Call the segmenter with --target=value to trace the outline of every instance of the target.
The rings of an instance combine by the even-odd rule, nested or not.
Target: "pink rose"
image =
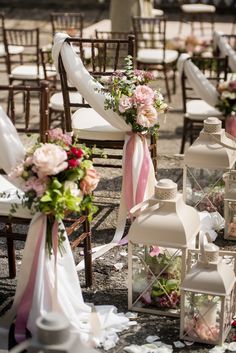
[[[68,167],[68,163],[66,162],[67,158],[67,153],[60,146],[48,143],[45,143],[34,152],[33,157],[33,162],[37,169],[37,174],[41,177],[48,175],[55,175],[64,170]]]
[[[99,176],[94,167],[90,167],[87,171],[86,176],[82,179],[80,183],[80,187],[82,191],[84,194],[88,194],[92,192],[96,188],[99,181]]]
[[[141,85],[137,86],[134,92],[134,100],[136,104],[141,105],[150,105],[153,103],[154,97],[154,91],[149,87],[145,85]]]
[[[119,110],[122,114],[123,113],[127,110],[131,108],[132,108],[132,99],[128,97],[123,95],[120,99],[119,104]]]
[[[149,128],[155,125],[157,122],[158,117],[156,109],[152,106],[144,106],[138,109],[137,119],[137,123],[142,126],[148,128]]]
[[[39,179],[35,177],[30,177],[26,182],[24,186],[24,190],[25,192],[27,191],[34,190],[39,198],[40,197],[45,193],[45,192],[47,188],[48,179],[46,178]]]

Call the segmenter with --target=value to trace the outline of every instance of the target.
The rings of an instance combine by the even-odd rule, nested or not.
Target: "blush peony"
[[[36,150],[33,155],[33,162],[36,167],[38,176],[41,177],[48,175],[55,175],[64,170],[68,167],[68,163],[66,162],[67,158],[67,154],[60,146],[48,143],[46,143]]]

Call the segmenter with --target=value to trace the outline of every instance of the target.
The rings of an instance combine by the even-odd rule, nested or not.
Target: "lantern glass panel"
[[[231,237],[236,239],[236,201],[233,201],[225,200],[225,225],[226,237]]]
[[[186,182],[186,203],[191,206],[196,208],[199,211],[204,211],[213,212],[218,211],[223,217],[224,207],[224,184],[222,176],[223,174],[222,170],[214,169],[203,169],[193,168],[187,167]]]
[[[182,253],[181,249],[164,248],[156,246],[149,246],[141,244],[134,244],[133,247],[132,270],[132,307],[152,309],[157,310],[157,309],[170,311],[177,313],[180,307],[180,293],[181,271],[182,261],[181,257]]]
[[[225,299],[225,312],[224,327],[225,339],[227,335],[231,328],[231,324],[235,310],[235,290],[232,290],[232,291],[229,296],[228,294]]]
[[[195,293],[190,291],[185,293],[184,308],[184,334],[185,338],[195,341],[202,341],[208,343],[215,343],[219,340],[220,336],[220,323],[222,308],[222,299],[220,296],[210,295],[202,293]]]

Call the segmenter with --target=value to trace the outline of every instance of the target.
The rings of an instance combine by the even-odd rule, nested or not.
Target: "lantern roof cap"
[[[217,295],[228,295],[232,290],[234,286],[235,282],[235,274],[233,270],[230,266],[226,264],[220,259],[219,263],[213,264],[209,264],[207,265],[198,261],[190,270],[186,275],[181,285],[181,289],[190,291],[203,293]]]
[[[199,136],[189,148],[185,154],[184,159],[184,164],[190,167],[212,169],[222,169],[224,170],[232,168],[236,160],[236,142],[229,135],[225,133],[225,130],[221,128],[222,122],[218,118],[212,117],[208,117],[204,122],[204,127]]]
[[[185,204],[183,200],[182,194],[177,192],[177,184],[172,181],[167,179],[163,179],[158,182],[153,197],[143,203],[135,206],[137,216],[130,228],[128,236],[129,241],[142,244],[156,245],[165,247],[178,248],[184,248],[188,247],[191,241],[195,238],[199,231],[200,227],[200,220],[198,212],[192,207]]]

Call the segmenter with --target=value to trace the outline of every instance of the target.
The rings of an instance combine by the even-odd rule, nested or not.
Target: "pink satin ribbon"
[[[23,342],[26,338],[26,332],[27,324],[32,305],[36,278],[37,273],[41,242],[43,241],[45,217],[40,230],[38,238],[37,243],[35,250],[34,257],[30,274],[29,279],[22,297],[17,311],[15,325],[15,338],[18,343]],[[52,297],[52,304],[55,308],[57,305],[57,272],[56,268],[57,264],[58,239],[58,223],[56,220],[53,225],[52,234],[52,243],[54,258],[54,271],[55,275],[54,286]]]
[[[16,316],[15,325],[15,338],[18,343],[23,342],[26,338],[26,331],[27,323],[29,315],[32,305],[34,290],[38,264],[40,248],[44,233],[44,229],[46,217],[44,217],[38,236],[36,234],[37,242],[35,250],[34,257],[30,274],[28,282],[26,286],[19,305]]]
[[[150,154],[148,148],[147,142],[145,137],[138,137],[142,139],[143,151],[143,158],[141,164],[140,173],[138,177],[138,182],[136,190],[135,197],[134,196],[133,172],[133,157],[135,148],[136,140],[136,134],[132,133],[128,142],[127,141],[126,149],[125,166],[124,170],[125,186],[124,185],[125,192],[126,204],[128,212],[134,205],[139,203],[143,201],[147,185],[150,168]]]

